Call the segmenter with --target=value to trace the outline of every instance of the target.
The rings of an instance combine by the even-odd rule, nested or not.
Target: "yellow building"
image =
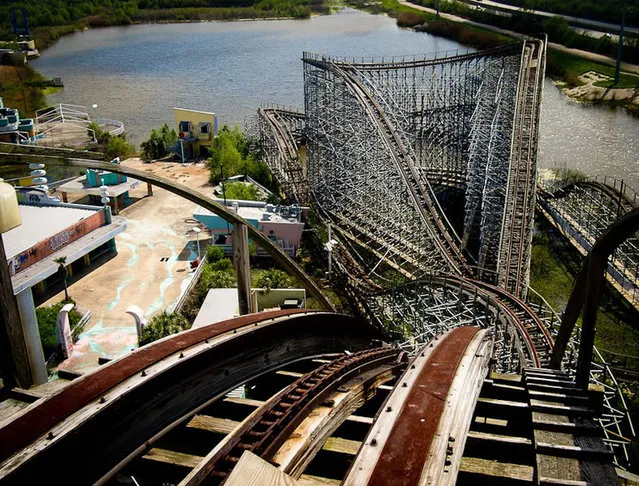
[[[180,139],[181,150],[183,147],[183,160],[191,160],[203,156],[209,156],[206,147],[210,147],[213,139],[217,131],[217,119],[215,113],[178,108],[173,108],[176,128]]]

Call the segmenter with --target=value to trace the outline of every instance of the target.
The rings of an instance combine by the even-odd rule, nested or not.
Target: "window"
[[[210,132],[210,123],[206,122],[203,122],[199,124],[200,132],[202,134],[209,134]]]
[[[188,121],[180,121],[179,126],[179,131],[182,132],[189,132],[190,130],[190,122]]]

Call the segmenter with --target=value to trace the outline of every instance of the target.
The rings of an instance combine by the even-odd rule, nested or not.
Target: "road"
[[[548,42],[548,46],[554,49],[582,57],[591,61],[615,67],[615,60],[606,56],[582,50],[567,47],[557,43]],[[477,22],[454,15],[445,13],[440,13],[441,18],[455,22],[465,23],[508,36],[516,38],[524,38],[524,34],[494,26]],[[435,9],[418,5],[402,0],[398,1],[402,5],[433,14],[437,14]],[[621,67],[623,71],[632,73],[639,74],[639,65],[622,62]]]
[[[561,14],[552,13],[543,11],[526,9],[490,0],[464,0],[470,4],[485,7],[490,7],[501,10],[515,12],[524,12],[548,18],[556,16],[560,16],[566,19],[568,23],[583,26],[587,26],[597,30],[618,34],[620,29],[619,24],[616,24],[589,19],[582,18]],[[639,28],[626,26],[624,32],[635,35],[639,34]]]

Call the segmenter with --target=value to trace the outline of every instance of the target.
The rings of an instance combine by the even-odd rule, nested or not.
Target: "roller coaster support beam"
[[[282,266],[285,271],[297,277],[308,292],[317,299],[319,304],[328,310],[335,311],[334,307],[318,286],[304,271],[299,265],[295,262],[278,246],[271,241],[253,225],[224,206],[190,188],[154,174],[117,164],[92,160],[78,159],[66,154],[56,156],[48,155],[47,149],[39,148],[29,147],[31,153],[17,153],[21,147],[10,144],[0,144],[0,164],[24,166],[29,163],[37,162],[60,166],[97,169],[128,176],[144,182],[150,183],[180,196],[201,206],[235,225],[242,225],[246,227],[249,235],[255,243],[269,253],[278,264]]]
[[[232,238],[233,262],[236,271],[237,279],[238,298],[239,310],[240,315],[244,315],[257,311],[256,309],[252,309],[250,296],[251,284],[249,258],[248,235],[247,226],[235,224],[233,226]]]
[[[596,321],[602,289],[609,257],[616,248],[639,230],[639,209],[634,209],[623,216],[609,227],[603,235],[596,241],[581,268],[565,311],[563,320],[556,340],[551,363],[552,368],[559,369],[569,340],[580,312],[582,312],[582,328],[576,380],[578,386],[586,389],[588,386],[590,367],[592,361]]]

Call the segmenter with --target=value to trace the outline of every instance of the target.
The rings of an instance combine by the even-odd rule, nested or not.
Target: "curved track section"
[[[622,182],[607,179],[603,181],[593,180],[565,183],[558,181],[542,181],[538,188],[538,206],[542,213],[570,242],[582,255],[587,255],[597,240],[615,220],[638,207],[636,194]],[[639,234],[635,234],[616,249],[610,259],[606,275],[607,280],[614,286],[629,303],[639,310]]]
[[[302,162],[299,158],[299,147],[297,141],[301,138],[304,122],[304,113],[288,109],[263,107],[258,110],[259,138],[264,160],[280,184],[281,188],[285,195],[299,203],[308,203],[308,189],[305,172]]]
[[[215,397],[228,392],[249,378],[309,356],[369,348],[372,339],[380,338],[376,330],[348,316],[319,312],[278,311],[250,315],[181,333],[144,347],[85,376],[78,379],[50,398],[35,402],[12,421],[0,429],[0,478],[8,484],[37,484],[42,478],[42,472],[52,470],[68,457],[75,457],[73,481],[79,484],[93,483],[142,446],[146,440]]]
[[[365,484],[372,485],[395,485],[408,486],[422,484],[454,484],[473,410],[468,404],[475,403],[488,370],[491,342],[486,332],[475,327],[464,327],[449,331],[431,346],[423,349],[407,371],[400,379],[401,387],[396,387],[386,403],[385,408],[369,433],[343,484],[350,486]]]
[[[539,108],[545,60],[545,41],[526,41],[498,49],[435,59],[346,60],[304,53],[306,132],[308,151],[309,183],[317,202],[336,224],[380,254],[385,254],[401,267],[401,260],[409,262],[411,273],[421,274],[440,271],[471,275],[467,259],[475,260],[487,271],[478,277],[498,284],[521,298],[527,289],[534,196]],[[459,224],[443,211],[431,184],[459,186],[460,175],[465,178],[466,203],[462,238]]]

